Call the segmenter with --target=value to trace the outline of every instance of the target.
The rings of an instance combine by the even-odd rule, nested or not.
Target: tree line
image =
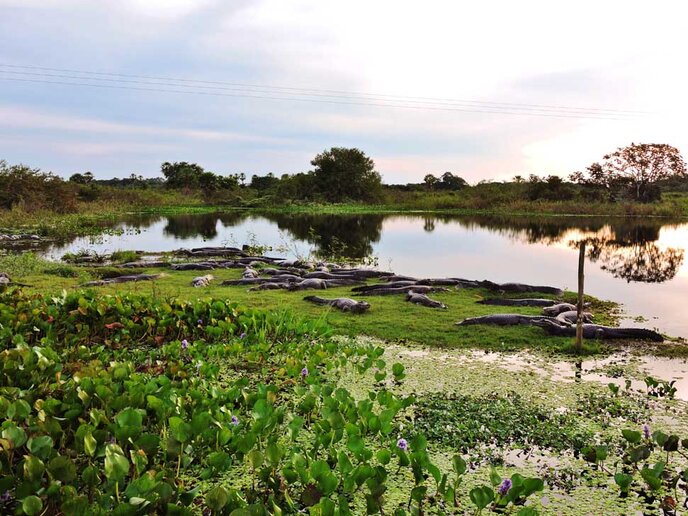
[[[113,192],[124,190],[142,192],[154,190],[158,192],[177,192],[202,198],[204,202],[234,204],[245,206],[275,205],[296,202],[340,203],[344,202],[393,203],[398,200],[398,195],[429,195],[448,196],[447,207],[451,206],[452,199],[473,195],[490,197],[491,202],[520,199],[528,201],[585,201],[606,202],[629,201],[645,203],[659,200],[663,189],[688,190],[686,164],[677,148],[664,144],[633,144],[606,155],[599,161],[565,179],[557,175],[524,177],[517,176],[497,189],[481,183],[472,187],[461,177],[451,172],[425,175],[422,182],[385,186],[373,160],[357,148],[334,147],[315,156],[311,162],[312,170],[292,174],[253,176],[249,181],[244,173],[220,174],[206,170],[200,164],[185,162],[166,162],[161,165],[161,177],[147,178],[134,174],[122,179],[96,179],[91,172],[73,174],[67,181],[51,173],[21,165],[10,165],[0,160],[0,208],[9,209],[18,207],[32,211],[43,209],[59,212],[74,212],[79,202],[88,202],[119,195]]]

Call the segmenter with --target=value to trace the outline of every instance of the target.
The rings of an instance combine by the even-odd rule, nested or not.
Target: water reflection
[[[225,227],[232,227],[242,222],[248,215],[244,212],[222,212],[224,213],[200,214],[182,214],[167,216],[163,233],[174,238],[184,240],[200,237],[207,241],[218,237],[218,223]]]
[[[287,232],[293,238],[308,242],[314,246],[314,254],[319,257],[346,257],[356,259],[361,259],[374,255],[373,244],[380,241],[385,215],[305,215],[299,216],[270,214],[265,217],[276,223],[279,229]]]
[[[684,262],[685,247],[660,246],[660,231],[664,228],[677,226],[665,221],[643,221],[594,217],[529,217],[461,216],[444,214],[420,215],[387,215],[377,214],[355,215],[282,214],[264,213],[257,215],[242,210],[217,213],[160,215],[129,215],[120,222],[120,228],[150,231],[150,235],[156,239],[210,242],[217,244],[242,244],[226,231],[259,219],[278,228],[289,240],[307,242],[311,247],[310,251],[317,257],[344,257],[362,259],[375,254],[386,220],[406,220],[414,224],[421,223],[423,232],[429,236],[443,226],[460,227],[473,233],[484,231],[501,236],[518,243],[576,247],[583,238],[588,244],[587,258],[602,270],[616,278],[621,278],[629,282],[660,283],[673,279]],[[274,244],[265,241],[259,230],[254,236],[259,243]],[[58,242],[59,247],[69,251],[70,242]]]
[[[658,244],[661,229],[667,226],[667,222],[653,221],[638,222],[621,219],[610,223],[600,218],[572,218],[550,219],[483,217],[467,217],[458,221],[462,226],[483,228],[521,242],[532,244],[540,243],[550,245],[561,243],[577,248],[581,240],[585,240],[588,246],[587,256],[590,261],[600,264],[601,269],[615,277],[624,279],[629,282],[660,283],[674,278],[683,263],[685,252],[682,248],[671,247],[661,248]],[[429,225],[426,218],[424,229],[430,227],[434,228],[434,223]]]
[[[651,241],[630,242],[622,241],[613,241],[592,238],[587,240],[589,247],[587,255],[592,262],[601,262],[601,269],[608,272],[617,278],[622,278],[629,282],[661,283],[673,279],[676,275],[684,259],[684,250],[675,248],[660,249],[657,244]]]

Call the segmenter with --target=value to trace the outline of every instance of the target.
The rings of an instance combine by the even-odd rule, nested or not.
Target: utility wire
[[[287,91],[300,92],[307,94],[320,95],[327,93],[341,94],[345,97],[371,97],[376,100],[385,99],[401,100],[417,102],[426,101],[433,103],[463,103],[512,109],[518,109],[527,107],[540,108],[547,110],[556,110],[594,112],[609,114],[652,114],[646,111],[572,107],[540,104],[512,103],[445,98],[409,96],[369,93],[361,93],[339,90],[302,88],[217,81],[181,78],[103,72],[24,65],[17,65],[0,63],[0,68],[6,68],[50,71],[83,74],[91,76],[100,76],[119,77],[160,81],[170,81],[194,84],[220,85],[244,88],[256,88],[266,90],[273,90],[266,93],[273,93],[277,91],[282,94]]]
[[[53,73],[37,72],[13,71],[2,70],[0,64],[0,73],[23,76],[38,77],[63,78],[78,80],[96,81],[114,83],[141,84],[151,86],[160,86],[190,89],[215,90],[249,93],[276,94],[272,91],[258,91],[237,87],[194,85],[176,84],[164,82],[144,80],[102,78],[95,78]],[[633,115],[627,115],[619,113],[610,113],[574,111],[567,109],[539,108],[529,107],[515,108],[505,108],[514,111],[533,111],[549,113],[561,113],[568,114],[600,116],[633,117]],[[325,94],[309,94],[284,92],[277,93],[291,97],[306,97],[346,99],[380,102],[400,102],[391,100],[377,99],[358,99],[344,96]],[[469,105],[443,102],[407,101],[403,104],[418,105],[422,107],[429,105],[451,107],[479,107],[489,109],[505,109],[498,106],[473,106]]]
[[[165,88],[134,86],[121,85],[122,81],[112,80],[113,84],[51,80],[35,78],[0,76],[0,80],[50,84],[73,86],[117,89],[212,96],[262,99],[332,104],[401,108],[406,109],[440,111],[449,111],[536,116],[544,117],[609,120],[629,120],[628,116],[619,115],[615,116],[608,116],[604,113],[576,114],[564,112],[553,112],[519,111],[514,108],[510,111],[501,110],[487,106],[465,107],[440,107],[432,105],[394,104],[383,101],[354,101],[332,100],[299,96],[289,96],[259,95],[247,93],[230,93],[207,91],[201,91],[193,89],[170,89],[174,88],[193,88],[193,86],[176,85],[167,83],[142,83],[151,86],[165,86]],[[96,80],[83,77],[61,76],[77,80]],[[33,74],[50,77],[50,74]],[[9,72],[0,70],[0,74]]]

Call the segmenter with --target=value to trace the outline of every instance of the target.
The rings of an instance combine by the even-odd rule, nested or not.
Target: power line
[[[113,83],[140,84],[151,86],[162,86],[180,88],[185,88],[191,92],[198,88],[205,90],[220,90],[236,92],[270,94],[275,94],[275,92],[267,91],[254,91],[246,88],[196,85],[189,86],[164,82],[152,82],[146,80],[100,78],[83,77],[64,74],[59,74],[40,72],[10,71],[0,69],[0,73],[37,77],[64,78],[78,80],[97,81]],[[592,113],[563,110],[545,109],[527,107],[525,108],[510,108],[510,111],[532,111],[548,113],[601,116],[631,117],[631,115],[613,114],[590,112]],[[400,102],[386,99],[358,99],[350,97],[324,94],[307,94],[284,92],[280,92],[281,95],[289,95],[289,97],[302,97],[309,98],[313,96],[317,98],[342,98],[347,99],[380,102]],[[473,108],[480,107],[487,109],[505,109],[497,106],[473,106],[462,104],[435,102],[431,103],[418,101],[407,101],[402,104],[417,105],[421,107],[427,106],[464,107],[469,107]]]
[[[446,98],[420,97],[349,92],[338,90],[314,89],[241,83],[155,76],[101,72],[27,65],[0,64],[0,68],[11,68],[17,70],[40,70],[80,74],[88,77],[66,77],[81,80],[95,80],[104,81],[108,80],[96,76],[143,79],[145,84],[179,87],[187,87],[207,89],[227,89],[231,91],[246,91],[246,88],[264,90],[254,92],[261,93],[296,96],[338,98],[379,102],[396,102],[451,106],[455,105],[515,111],[526,110],[530,111],[613,116],[623,117],[652,114],[645,111],[624,110],[547,105],[543,104],[510,103]],[[186,84],[177,84],[151,83],[148,81],[172,81]],[[7,70],[0,70],[6,73],[30,75],[30,72],[11,72]],[[114,82],[141,82],[109,79]]]
[[[105,84],[50,80],[19,77],[6,77],[0,76],[1,80],[85,87],[117,89],[168,93],[202,95],[221,97],[231,97],[304,102],[316,103],[398,108],[420,110],[466,112],[510,115],[533,116],[559,118],[592,119],[601,120],[629,120],[629,117],[596,116],[592,114],[573,114],[553,112],[505,111],[486,107],[482,109],[472,108],[427,106],[419,105],[399,104],[353,101],[330,100],[305,97],[281,97],[269,95],[258,95],[246,93],[226,93],[206,91],[200,91],[189,89],[184,90],[165,88],[155,88],[136,86],[129,86],[118,84]],[[164,86],[175,86],[162,83],[157,84]],[[79,81],[85,78],[73,77]],[[154,83],[147,83],[151,85],[157,85]],[[0,73],[6,73],[1,70]]]

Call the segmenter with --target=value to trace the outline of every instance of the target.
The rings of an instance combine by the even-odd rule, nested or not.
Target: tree
[[[453,190],[451,191],[459,190],[469,185],[464,179],[449,172],[445,172],[441,177],[438,187],[444,190]]]
[[[424,178],[424,183],[428,189],[435,189],[437,184],[440,181],[437,177],[432,174],[427,174]]]
[[[170,163],[166,162],[161,165],[161,171],[165,178],[167,186],[171,188],[197,188],[202,174],[205,172],[203,168],[195,163],[179,162]]]
[[[263,192],[264,191],[269,190],[275,187],[279,184],[280,180],[279,178],[275,177],[273,173],[269,173],[265,176],[253,175],[250,182],[249,187],[257,191]]]
[[[666,144],[633,144],[623,148],[618,148],[615,152],[605,155],[601,163],[594,163],[587,168],[587,174],[578,172],[572,175],[571,179],[582,184],[600,187],[607,190],[612,196],[614,191],[620,187],[627,187],[636,201],[647,202],[658,199],[661,195],[656,182],[679,177],[686,177],[686,164],[677,148]]]
[[[90,171],[82,174],[80,173],[76,173],[69,177],[69,181],[74,183],[81,184],[87,184],[91,183],[94,179],[93,175]]]
[[[346,200],[375,200],[380,197],[382,185],[380,173],[376,172],[373,160],[365,155],[361,150],[354,148],[334,147],[318,155],[310,162],[314,166],[313,175],[317,191],[329,202],[340,202]]]
[[[543,199],[553,201],[568,200],[574,197],[574,193],[570,184],[565,183],[561,177],[554,175],[550,175],[546,178],[541,178],[537,175],[531,174],[526,185],[526,194],[529,200],[534,200]]]

